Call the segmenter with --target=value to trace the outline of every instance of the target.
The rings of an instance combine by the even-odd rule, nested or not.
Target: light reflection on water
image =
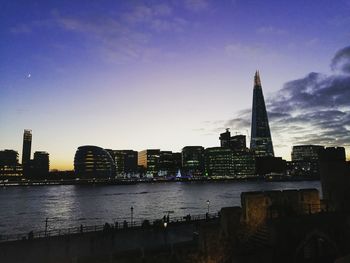
[[[210,212],[217,212],[223,207],[240,205],[240,192],[251,191],[314,188],[320,189],[320,181],[305,181],[301,182],[190,182],[152,183],[132,185],[98,186],[40,186],[18,187],[0,187],[0,234],[25,233],[31,230],[44,230],[45,224],[45,218],[49,218],[49,229],[75,227],[81,224],[87,225],[102,224],[106,222],[122,221],[125,219],[130,220],[130,207],[134,206],[134,220],[162,218],[166,211],[175,211],[171,216],[183,216],[187,214],[204,214],[207,210],[206,200],[210,200]]]

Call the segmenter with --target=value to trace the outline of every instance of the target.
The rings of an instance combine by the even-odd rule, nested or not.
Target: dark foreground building
[[[252,113],[251,136],[251,140],[250,147],[255,153],[257,157],[274,156],[274,152],[273,147],[268,119],[264,98],[260,78],[258,70],[255,74],[254,81],[253,100]]]
[[[74,159],[74,167],[75,173],[78,177],[89,178],[99,178],[104,177],[102,178],[110,177],[114,176],[115,172],[115,166],[114,162],[112,158],[108,152],[102,148],[96,146],[92,146],[80,146],[76,152]]]

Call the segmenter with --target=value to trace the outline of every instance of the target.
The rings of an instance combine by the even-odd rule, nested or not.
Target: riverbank
[[[246,178],[239,178],[221,177],[219,178],[155,178],[133,179],[114,179],[110,178],[104,179],[97,179],[93,178],[89,179],[82,179],[78,178],[72,179],[61,179],[57,180],[45,179],[31,179],[11,180],[7,179],[3,180],[0,180],[0,186],[6,187],[15,186],[41,186],[74,185],[133,185],[143,183],[159,183],[182,182],[235,182],[243,182],[248,181],[253,182],[257,182],[261,181],[266,182],[282,182],[305,181],[318,181],[318,179],[301,177],[267,178],[250,177]]]

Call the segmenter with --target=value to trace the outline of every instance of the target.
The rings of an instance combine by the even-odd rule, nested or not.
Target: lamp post
[[[167,222],[165,222],[163,223],[164,227],[164,242],[166,246],[167,244]]]
[[[46,216],[45,223],[45,231],[44,234],[46,238],[47,235],[48,223],[48,219]]]
[[[133,226],[133,211],[134,209],[132,205],[130,209],[131,209],[131,226]]]
[[[209,216],[210,202],[209,200],[208,200],[206,201],[207,205],[207,212]]]

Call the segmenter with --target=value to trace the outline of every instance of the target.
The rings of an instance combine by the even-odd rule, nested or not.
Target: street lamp
[[[130,209],[131,209],[131,226],[133,226],[133,211],[134,209],[132,205]]]
[[[45,231],[44,234],[46,238],[47,235],[48,223],[48,219],[46,216],[45,223]]]
[[[209,200],[208,200],[206,201],[207,205],[207,212],[209,216],[210,202]]]

